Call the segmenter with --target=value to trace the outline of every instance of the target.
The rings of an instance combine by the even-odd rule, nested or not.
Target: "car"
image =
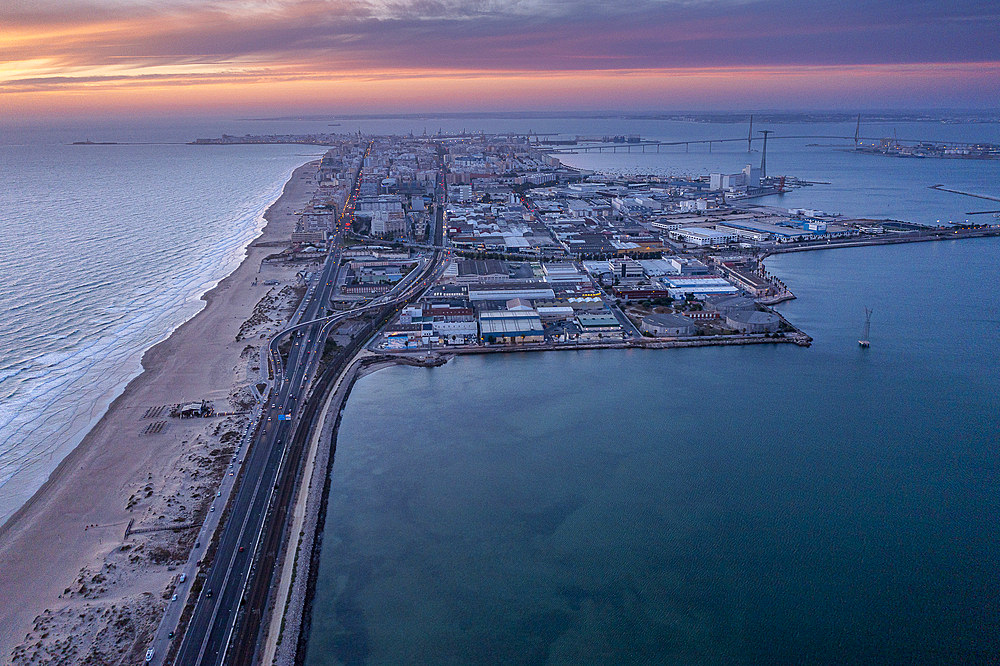
[[[210,508],[210,512],[214,512],[215,510],[215,506],[213,503]]]
[[[168,639],[172,639],[175,635],[175,633],[174,631],[170,631],[168,634]]]
[[[145,657],[145,662],[151,662],[154,655],[154,648],[150,647],[146,652]]]
[[[210,589],[208,589],[206,595],[209,598],[213,597],[212,596],[212,590]]]
[[[176,593],[172,595],[171,600],[172,601],[177,601],[178,596],[177,595]]]
[[[244,552],[244,547],[242,546],[240,546],[238,550],[238,552]]]
[[[221,490],[219,491],[217,491],[216,497],[221,497]]]
[[[181,573],[180,576],[179,581],[180,583],[184,583],[186,580],[186,573]]]

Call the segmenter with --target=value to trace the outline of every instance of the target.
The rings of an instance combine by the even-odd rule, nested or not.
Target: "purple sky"
[[[596,2],[589,0],[436,1],[176,0],[125,2],[114,0],[16,0],[2,10],[5,28],[0,37],[0,91],[11,94],[15,110],[49,104],[98,109],[102,99],[144,107],[153,103],[156,91],[173,90],[172,98],[193,108],[257,98],[260,108],[276,107],[276,98],[295,94],[302,108],[324,106],[340,98],[353,105],[366,101],[370,107],[423,103],[426,108],[445,94],[459,107],[472,108],[484,91],[500,90],[513,106],[545,107],[543,91],[550,87],[553,107],[607,108],[607,95],[621,93],[645,108],[714,107],[756,105],[803,107],[844,104],[866,106],[996,106],[1000,81],[1000,2],[779,1],[773,2],[723,0]],[[340,88],[340,94],[319,94],[318,83]],[[464,97],[457,81],[470,82]],[[421,80],[426,84],[423,96],[416,94]]]

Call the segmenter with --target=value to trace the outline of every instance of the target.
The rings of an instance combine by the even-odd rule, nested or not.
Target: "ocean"
[[[5,176],[0,192],[0,309],[7,315],[0,320],[0,525],[22,505],[101,417],[129,380],[140,372],[142,353],[204,307],[200,297],[238,266],[247,245],[261,232],[264,211],[279,195],[292,170],[322,150],[306,146],[237,146],[225,148],[176,145],[71,146],[38,131],[5,138],[0,150]]]
[[[392,368],[361,379],[348,403],[338,444],[309,655],[309,663],[476,662],[988,661],[997,659],[997,468],[996,439],[998,322],[995,239],[786,255],[767,262],[800,298],[781,307],[786,315],[815,338],[815,346],[512,355],[458,359],[438,369]],[[429,118],[268,121],[209,120],[4,127],[0,137],[0,235],[0,397],[0,523],[25,502],[139,371],[142,353],[203,307],[199,296],[234,269],[293,168],[322,152],[314,146],[185,146],[181,142],[225,133],[526,131],[588,134],[629,133],[666,140],[745,136],[747,125],[623,119],[459,119]],[[754,123],[775,130],[768,145],[768,172],[826,182],[761,202],[920,222],[959,221],[992,203],[928,189],[933,184],[1000,197],[1000,162],[896,159],[852,154],[821,140],[781,139],[779,135],[853,135],[854,123]],[[762,156],[735,143],[649,152],[563,155],[574,166],[627,173],[690,174],[738,170]],[[1000,124],[862,123],[862,135],[1000,142]],[[857,349],[864,307],[874,308],[870,351]],[[138,142],[119,146],[67,146],[83,139]]]

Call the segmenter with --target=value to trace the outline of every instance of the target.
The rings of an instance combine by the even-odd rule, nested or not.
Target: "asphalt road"
[[[421,294],[443,272],[446,253],[437,250],[433,260],[423,265],[395,288],[363,308],[329,315],[327,307],[337,284],[340,249],[329,256],[319,276],[309,288],[298,324],[270,341],[269,352],[275,373],[268,402],[264,404],[241,469],[231,468],[225,480],[232,484],[236,472],[241,475],[240,486],[231,500],[216,550],[174,662],[178,664],[221,664],[226,662],[250,581],[254,577],[262,536],[267,526],[274,492],[278,489],[279,475],[301,412],[299,403],[319,365],[328,331],[342,320],[390,305],[400,306]],[[443,177],[436,189],[435,245],[443,240],[443,206],[445,188]],[[163,637],[169,623],[161,624],[154,662],[162,663],[170,642]],[[286,364],[282,364],[278,347],[286,335],[291,341]],[[338,221],[337,244],[346,220]],[[223,510],[219,501],[215,512]]]
[[[275,373],[267,402],[261,406],[249,448],[240,469],[231,466],[223,484],[232,484],[238,472],[241,477],[239,487],[231,501],[215,554],[208,570],[174,663],[183,664],[223,663],[252,567],[281,462],[293,429],[297,405],[322,354],[326,336],[321,334],[329,323],[321,321],[336,286],[341,255],[339,246],[346,214],[337,221],[334,243],[337,249],[328,256],[318,278],[313,280],[303,300],[299,321],[312,322],[281,333],[269,342],[268,351]],[[179,610],[169,609],[154,641],[154,663],[162,663],[169,649],[170,633],[176,629]],[[286,334],[291,336],[286,373],[281,362],[278,346]],[[216,514],[222,512],[224,496],[216,502]],[[350,200],[356,198],[358,185],[356,181]],[[213,532],[202,529],[206,536]]]
[[[314,358],[322,354],[321,321],[292,332],[286,372],[277,371],[269,402],[262,411],[258,434],[248,453],[241,471],[242,482],[234,498],[213,559],[175,662],[181,664],[222,663],[234,624],[269,505],[281,461],[293,428],[293,421],[284,417],[297,413],[297,403],[309,379],[309,371],[315,368]],[[312,288],[303,316],[304,321],[316,320],[325,313],[324,304],[328,302],[339,260],[339,252],[329,257],[318,281]],[[277,358],[279,339],[270,344],[272,357]]]

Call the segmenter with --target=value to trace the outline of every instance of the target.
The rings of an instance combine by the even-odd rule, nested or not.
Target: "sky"
[[[1000,3],[993,1],[797,0],[221,0],[0,0],[0,116],[121,115],[177,113],[400,113],[434,111],[593,110],[647,111],[661,110],[997,108],[1000,88]]]

